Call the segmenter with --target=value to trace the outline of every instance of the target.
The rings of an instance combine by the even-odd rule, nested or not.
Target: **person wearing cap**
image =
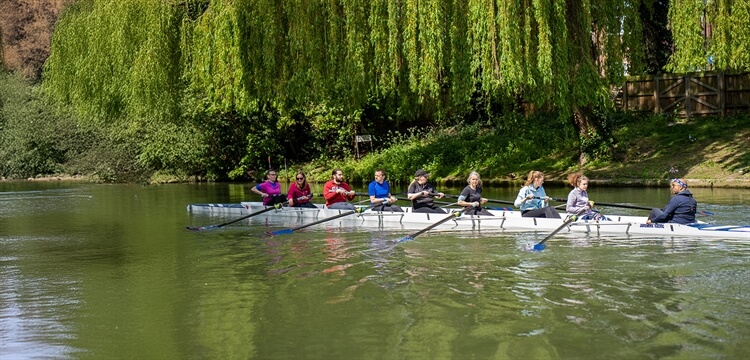
[[[332,178],[324,184],[323,191],[326,203],[326,207],[330,209],[356,210],[356,207],[347,201],[353,200],[355,196],[355,192],[351,190],[350,186],[343,181],[343,173],[341,169],[334,169],[332,172]]]
[[[695,217],[697,209],[697,202],[693,197],[692,193],[687,189],[688,185],[686,179],[679,179],[675,178],[670,181],[670,190],[674,195],[664,209],[653,208],[646,222],[647,224],[656,223],[667,223],[690,224],[696,222]]]
[[[467,207],[469,208],[463,213],[471,215],[475,215],[494,216],[494,215],[482,207],[481,205],[489,201],[481,196],[482,190],[482,182],[479,173],[475,171],[472,171],[467,178],[468,185],[463,189],[458,198],[457,205]]]
[[[415,174],[415,178],[410,185],[408,189],[408,199],[412,201],[412,212],[421,213],[440,213],[445,214],[446,212],[442,209],[434,205],[433,197],[438,198],[443,198],[444,194],[435,191],[434,187],[429,183],[427,181],[429,175],[424,169],[418,169]]]
[[[543,187],[545,177],[543,172],[539,171],[530,171],[530,172],[524,185],[520,190],[514,204],[515,206],[520,208],[523,217],[550,218],[561,218],[560,214],[553,208],[549,207],[549,200]]]
[[[251,188],[251,191],[261,196],[262,200],[264,206],[269,206],[284,202],[284,199],[281,193],[281,188],[280,184],[277,180],[277,172],[270,168],[266,174],[267,180]]]
[[[387,180],[385,171],[381,169],[377,169],[374,174],[374,179],[368,186],[368,194],[370,198],[371,205],[373,205],[372,211],[377,211],[403,212],[403,210],[400,206],[393,204],[397,201],[396,197],[391,195],[390,186]]]

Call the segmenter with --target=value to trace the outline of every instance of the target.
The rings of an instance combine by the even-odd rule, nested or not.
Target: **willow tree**
[[[471,102],[476,94],[526,105],[523,110],[557,113],[552,120],[577,129],[584,145],[606,139],[606,119],[598,114],[612,106],[608,88],[622,82],[625,61],[630,73],[642,73],[648,69],[643,18],[657,9],[662,12],[664,0],[261,0],[81,0],[67,10],[57,26],[45,74],[45,89],[100,122],[154,133],[144,137],[141,159],[153,164],[186,161],[175,155],[188,147],[210,149],[203,156],[227,159],[228,171],[239,170],[262,152],[283,153],[296,143],[286,135],[315,133],[316,151],[338,144],[347,146],[367,107],[382,107],[386,118],[399,122],[429,119],[438,122],[464,117],[478,105]],[[701,66],[713,54],[718,68],[748,69],[748,1],[724,0],[672,0],[669,15],[675,48],[670,67],[680,71]],[[701,31],[701,19],[713,29],[711,38]],[[169,149],[168,141],[176,141],[182,150]],[[485,108],[488,117],[499,117],[493,108]],[[185,133],[181,139],[166,135],[171,132]]]
[[[182,100],[180,72],[179,23],[182,14],[168,2],[145,0],[114,1],[100,0],[82,0],[67,8],[63,13],[53,36],[50,56],[45,65],[43,85],[48,94],[73,107],[85,121],[98,125],[115,149],[118,144],[129,160],[156,169],[166,166],[189,168],[199,166],[200,137],[192,126],[183,122],[179,106]]]
[[[724,70],[747,71],[750,67],[750,9],[750,1],[744,0],[671,0],[669,15],[669,25],[673,33],[675,49],[668,66],[669,70],[679,72],[702,70],[709,68],[709,62],[713,62],[714,68]]]

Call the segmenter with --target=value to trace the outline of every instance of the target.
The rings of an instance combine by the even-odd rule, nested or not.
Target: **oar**
[[[578,216],[579,216],[587,210],[587,208],[583,208],[577,212],[574,216],[571,216],[560,226],[548,235],[542,240],[538,243],[533,246],[533,251],[540,251],[547,247],[543,244],[551,238],[565,227],[572,222],[577,220]]]
[[[621,204],[609,203],[599,202],[595,202],[596,206],[597,205],[612,207],[617,207],[634,209],[645,210],[652,210],[652,208],[650,207],[639,206],[635,205]],[[550,197],[549,199],[554,201],[561,202],[567,202],[567,198],[554,198]],[[535,199],[540,199],[539,197],[535,197]]]
[[[223,227],[230,224],[252,217],[269,211],[279,209],[284,205],[282,203],[278,203],[270,207],[266,208],[241,217],[232,221],[216,225],[202,226],[201,227],[187,226],[186,228],[193,231],[201,231],[213,229]]]
[[[444,223],[454,218],[459,217],[468,209],[472,207],[466,207],[459,210],[455,210],[450,213],[447,217],[431,225],[424,229],[412,234],[402,238],[398,240],[399,243],[412,240],[416,237]]]
[[[603,206],[614,207],[626,208],[643,210],[647,210],[649,211],[653,209],[652,207],[647,207],[634,205],[624,204],[609,203],[599,202],[595,202],[595,204]],[[707,211],[698,210],[696,213],[700,215],[707,216],[713,216],[714,214],[713,212]],[[550,200],[561,202],[567,202],[567,199],[563,198],[550,198]],[[539,196],[534,198],[539,199]]]
[[[268,234],[273,236],[277,235],[286,234],[290,234],[297,230],[305,228],[325,222],[346,216],[351,215],[355,213],[361,213],[368,209],[372,208],[375,205],[371,205],[366,207],[360,207],[355,210],[343,212],[337,215],[326,218],[306,224],[292,228],[285,229],[267,232]]]
[[[507,204],[514,205],[514,202],[512,201],[501,200],[493,199],[487,199],[487,202],[503,204]],[[446,194],[445,197],[452,198],[457,198],[460,196],[456,195],[450,195]]]

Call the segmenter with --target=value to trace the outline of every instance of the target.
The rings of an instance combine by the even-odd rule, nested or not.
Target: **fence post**
[[[718,94],[719,100],[720,116],[723,117],[726,115],[725,100],[725,95],[726,91],[724,77],[724,72],[720,71],[717,75],[717,80]]]
[[[660,98],[660,78],[658,75],[653,77],[654,85],[654,113],[658,114],[661,113]]]
[[[684,80],[683,80],[685,88],[684,94],[684,98],[685,104],[684,103],[686,118],[690,119],[691,115],[690,86],[690,84],[691,78],[689,74],[685,74],[684,76]]]

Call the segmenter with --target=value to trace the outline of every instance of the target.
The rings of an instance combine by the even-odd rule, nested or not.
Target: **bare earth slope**
[[[49,54],[53,28],[64,6],[74,2],[74,0],[0,0],[0,31],[2,63],[6,69],[22,72],[29,79],[38,80],[41,74],[41,69]]]

